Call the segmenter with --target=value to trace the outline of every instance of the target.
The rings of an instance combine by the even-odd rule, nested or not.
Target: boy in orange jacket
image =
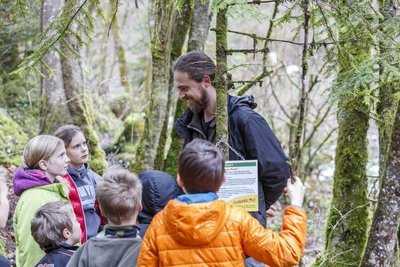
[[[279,235],[262,227],[260,223],[244,210],[218,199],[217,192],[225,180],[224,169],[224,158],[220,150],[211,143],[200,139],[195,139],[184,148],[180,156],[177,181],[186,194],[170,201],[163,210],[155,216],[150,225],[144,238],[138,261],[138,266],[182,266],[186,265],[207,266],[244,266],[245,254],[270,266],[291,266],[298,263],[303,253],[306,237],[306,214],[302,207],[304,195],[304,187],[298,177],[293,185],[288,181],[286,192],[291,201],[291,205],[285,209],[282,229]]]

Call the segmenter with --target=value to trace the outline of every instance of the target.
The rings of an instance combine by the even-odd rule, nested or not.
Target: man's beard
[[[190,110],[195,113],[199,112],[205,109],[207,105],[209,100],[205,89],[201,88],[201,95],[200,99],[191,99],[188,101],[189,107]]]

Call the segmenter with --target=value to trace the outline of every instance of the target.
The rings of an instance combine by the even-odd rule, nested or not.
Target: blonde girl
[[[61,177],[67,173],[69,160],[62,140],[56,137],[48,135],[40,135],[31,139],[25,147],[23,154],[23,158],[25,166],[17,169],[13,179],[13,186],[15,194],[20,197],[16,207],[13,220],[16,244],[16,265],[19,267],[30,267],[37,263],[45,254],[34,240],[30,231],[30,225],[36,211],[45,204],[51,202],[60,200],[64,201],[68,201],[68,195],[67,190],[64,185],[60,183]]]

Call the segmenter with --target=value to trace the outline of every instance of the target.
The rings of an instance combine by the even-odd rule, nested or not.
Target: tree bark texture
[[[51,74],[47,68],[42,67],[42,73],[46,76],[41,79],[41,89],[40,93],[41,97],[40,110],[40,118],[39,133],[46,134],[51,134],[58,127],[60,122],[64,122],[66,123],[71,122],[70,115],[66,102],[66,97],[64,92],[60,59],[55,51],[50,51],[43,59],[44,63],[51,69],[52,73]],[[53,1],[49,0],[42,0],[41,5],[41,31],[43,32],[50,24],[55,16],[64,6],[64,0],[57,0]]]
[[[64,56],[61,57],[61,65],[64,89],[67,100],[67,105],[72,118],[73,123],[81,127],[87,140],[90,152],[90,165],[93,170],[101,175],[104,171],[107,164],[105,160],[105,152],[101,149],[98,136],[93,127],[93,111],[90,103],[86,98],[84,87],[84,79],[80,60],[77,58],[71,50],[79,51],[79,48],[75,40],[67,33],[60,44],[60,49]],[[66,123],[61,119],[59,122],[59,126]]]
[[[205,1],[205,3],[202,1],[195,0],[195,1],[191,17],[191,20],[188,43],[188,52],[191,51],[199,50],[203,51],[208,36],[210,21],[210,17],[208,13],[209,0]],[[177,172],[178,157],[183,146],[183,140],[177,132],[174,126],[171,135],[172,140],[165,163],[165,170],[174,176]],[[187,107],[184,101],[177,100],[176,105],[174,119],[174,123],[181,116]],[[176,58],[179,56],[173,52],[172,56]]]
[[[228,47],[227,42],[227,34],[228,20],[227,15],[228,9],[221,9],[217,11],[216,42],[216,69],[215,86],[217,98],[217,102],[216,119],[217,122],[216,127],[216,142],[223,141],[218,146],[221,150],[225,156],[225,160],[229,158],[229,148],[227,145],[228,141],[228,132],[227,95],[227,51]]]
[[[333,194],[327,223],[325,252],[318,266],[359,266],[366,239],[367,227],[369,222],[368,209],[367,189],[368,181],[366,171],[366,166],[368,158],[367,139],[367,133],[369,125],[369,107],[363,103],[362,98],[364,88],[347,88],[355,93],[353,97],[343,97],[339,98],[337,117],[339,128],[335,158],[335,165]],[[341,16],[345,15],[341,12],[336,19],[339,26],[339,52],[338,56],[339,72],[338,79],[344,79],[339,75],[356,68],[365,60],[370,59],[370,41],[364,33],[364,29],[361,23],[356,25],[350,24]],[[365,39],[356,42],[345,42],[363,35]],[[340,6],[347,5],[349,1],[334,1]]]
[[[366,249],[362,266],[368,267],[371,266],[397,266],[390,263],[397,261],[392,258],[398,255],[394,255],[395,247],[397,244],[397,232],[400,221],[400,159],[400,109],[398,109],[393,127],[393,131],[391,141],[391,151],[389,155],[386,174],[382,181],[381,189],[379,194],[378,205],[375,211],[369,237]]]
[[[121,109],[121,113],[118,117],[122,120],[125,120],[132,111],[133,107],[133,98],[134,98],[131,84],[129,79],[128,72],[128,65],[126,57],[125,50],[121,36],[120,31],[118,16],[118,14],[114,14],[119,9],[115,6],[117,1],[110,1],[111,7],[111,16],[113,16],[113,19],[111,27],[113,38],[115,52],[118,60],[118,66],[121,84],[125,90],[125,92],[128,97],[126,98],[125,107]]]
[[[174,170],[176,167],[177,161],[175,161],[180,152],[183,142],[176,130],[173,124],[172,129],[168,129],[168,126],[170,114],[174,114],[177,106],[177,93],[174,86],[173,76],[173,72],[169,71],[169,89],[168,96],[167,111],[165,114],[165,118],[163,128],[161,132],[155,165],[156,169],[170,169],[172,175],[176,172]],[[192,17],[191,12],[190,0],[186,0],[180,11],[175,17],[172,30],[172,43],[170,63],[172,67],[175,60],[182,54],[182,50],[189,28]],[[172,134],[171,138],[174,138],[170,146],[176,146],[173,148],[174,154],[172,159],[171,155],[168,150],[167,158],[165,160],[165,148],[168,136]],[[168,153],[170,157],[168,161]]]
[[[380,105],[378,109],[382,122],[379,126],[380,158],[380,171],[379,176],[381,183],[377,207],[374,213],[373,219],[363,259],[362,266],[397,266],[397,235],[400,219],[400,154],[400,114],[399,103],[393,95],[399,89],[394,85],[385,84],[380,87]],[[383,23],[395,16],[395,10],[393,1],[380,1],[380,11],[384,16]],[[388,45],[387,40],[382,40],[381,52],[386,52]]]
[[[138,145],[134,163],[132,168],[135,172],[139,172],[144,169],[154,168],[155,161],[161,133],[165,118],[165,114],[167,112],[167,106],[169,90],[170,64],[170,56],[172,44],[171,38],[173,23],[175,17],[176,11],[175,1],[171,0],[156,0],[154,3],[154,12],[149,16],[154,16],[154,25],[151,30],[152,31],[151,42],[152,64],[152,73],[150,95],[148,101],[148,105],[146,113],[144,131],[142,134]]]
[[[209,10],[210,0],[194,0],[191,25],[190,30],[188,44],[188,51],[200,50],[203,51],[208,34],[209,30],[210,22]]]

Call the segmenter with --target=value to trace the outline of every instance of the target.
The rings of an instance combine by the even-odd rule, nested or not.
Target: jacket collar
[[[65,252],[67,251],[72,252],[71,255],[80,247],[78,246],[73,246],[66,243],[61,243],[60,245],[54,248],[50,248],[45,250],[45,253],[49,253],[50,252],[54,253],[61,252]]]
[[[136,238],[140,229],[139,228],[137,225],[132,225],[116,226],[112,226],[108,224],[105,227],[105,237],[116,238]]]
[[[176,199],[177,201],[189,204],[198,203],[210,202],[214,201],[218,199],[218,195],[217,194],[213,192],[208,192],[210,193],[203,193],[191,194],[187,194],[180,196],[179,195]]]

